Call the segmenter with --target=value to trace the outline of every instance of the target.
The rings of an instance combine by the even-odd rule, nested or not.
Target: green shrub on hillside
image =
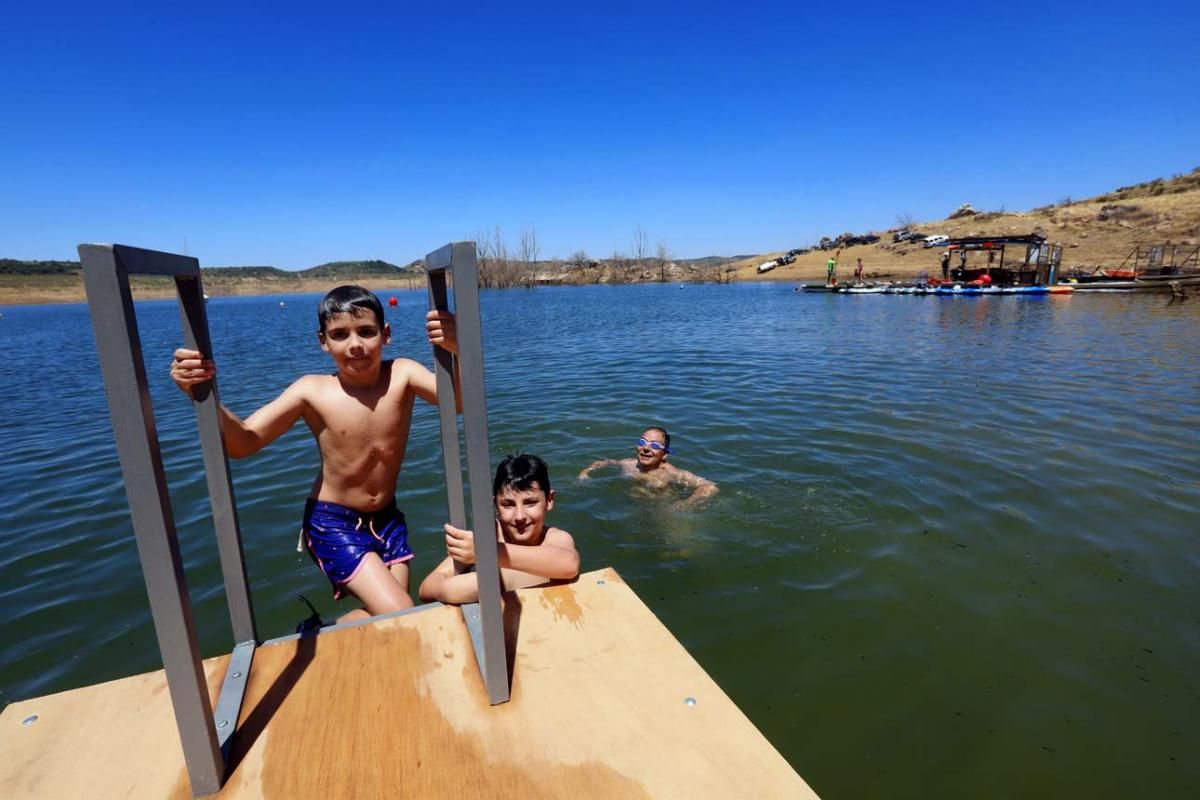
[[[13,259],[0,259],[0,274],[21,275],[75,274],[81,272],[81,263],[76,261],[29,261]]]
[[[364,261],[342,261],[325,263],[296,273],[301,278],[336,278],[350,276],[376,275],[394,277],[402,272],[401,268],[391,263],[380,260],[368,260]]]
[[[233,278],[238,279],[277,279],[292,280],[296,278],[296,273],[286,271],[276,267],[266,266],[239,266],[237,267],[216,267],[202,268],[202,273],[206,278],[223,279]]]

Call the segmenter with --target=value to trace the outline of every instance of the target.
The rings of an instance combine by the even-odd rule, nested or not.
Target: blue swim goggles
[[[657,451],[664,451],[669,455],[671,452],[670,448],[663,444],[655,441],[651,441],[644,438],[638,438],[638,445],[642,447],[648,447],[652,450]]]

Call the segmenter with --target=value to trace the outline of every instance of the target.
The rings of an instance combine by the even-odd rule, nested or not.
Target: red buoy
[[[393,296],[389,298],[388,302],[389,306],[395,306],[398,304],[397,297]]]

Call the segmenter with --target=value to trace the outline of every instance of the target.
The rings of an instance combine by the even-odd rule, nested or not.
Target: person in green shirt
[[[831,256],[827,263],[827,285],[831,286],[836,284],[836,277],[835,275],[837,262],[835,257]]]

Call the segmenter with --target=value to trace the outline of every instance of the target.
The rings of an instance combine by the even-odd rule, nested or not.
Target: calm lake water
[[[533,451],[548,459],[559,500],[551,520],[575,534],[588,570],[611,564],[816,790],[828,797],[1193,797],[1200,780],[1200,524],[1200,300],[1174,304],[1162,296],[986,297],[803,296],[789,284],[667,285],[489,291],[482,294],[492,452]],[[0,308],[0,447],[0,608],[0,704],[160,667],[85,305]],[[259,631],[266,638],[289,633],[307,613],[295,597],[304,592],[328,618],[338,613],[322,576],[294,547],[301,509],[319,460],[302,424],[261,454],[233,466]],[[137,304],[156,415],[205,656],[229,651],[230,637],[191,407],[168,379],[167,364],[180,336],[176,306],[168,301]],[[303,373],[331,368],[314,337],[316,296],[215,299],[208,305],[224,402],[247,414]],[[667,498],[644,498],[611,469],[582,484],[574,476],[594,458],[630,456],[640,430],[655,422],[672,431],[676,464],[719,482],[720,496],[703,512],[675,513]],[[412,531],[417,578],[437,562],[445,510],[435,409],[420,403],[398,492]],[[391,352],[432,361],[423,337],[424,292],[397,292]]]

